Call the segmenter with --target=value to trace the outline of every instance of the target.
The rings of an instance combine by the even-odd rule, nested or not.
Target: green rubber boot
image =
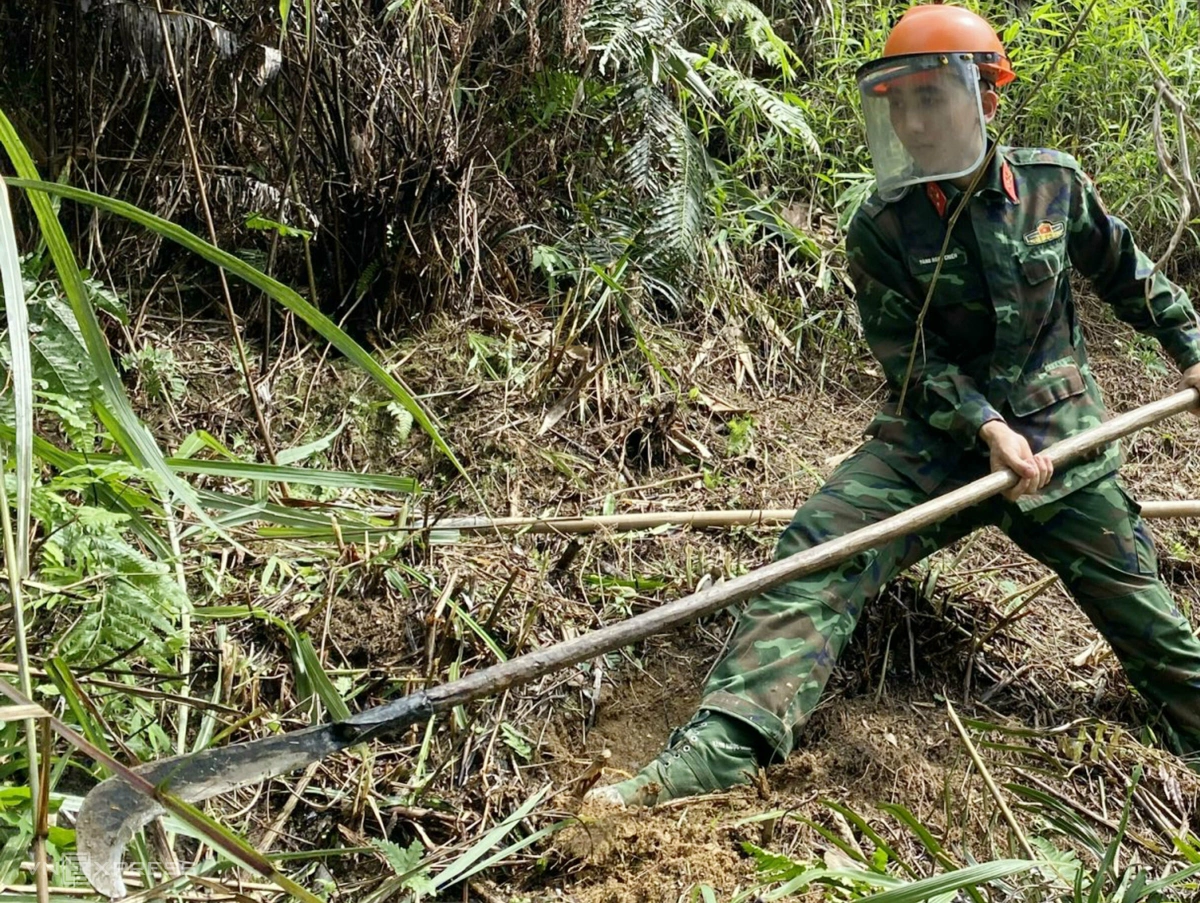
[[[672,800],[727,789],[753,780],[760,762],[759,748],[764,743],[756,731],[736,719],[702,710],[687,725],[672,732],[666,748],[634,777],[616,784],[594,789],[588,793],[587,800],[621,806],[651,806]]]

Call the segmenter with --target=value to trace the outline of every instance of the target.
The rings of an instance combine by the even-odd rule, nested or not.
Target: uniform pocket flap
[[[1031,284],[1037,284],[1061,273],[1063,264],[1060,254],[1053,248],[1037,249],[1021,259],[1020,265],[1026,281]]]
[[[1032,414],[1058,401],[1081,394],[1086,390],[1086,384],[1078,365],[1072,361],[1063,363],[1053,364],[1013,387],[1009,396],[1009,404],[1015,416],[1022,417]]]

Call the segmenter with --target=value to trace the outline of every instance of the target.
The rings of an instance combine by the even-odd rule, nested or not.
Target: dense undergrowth
[[[505,410],[511,397],[541,413],[525,426],[524,456],[566,483],[593,513],[618,508],[620,491],[589,492],[589,478],[613,458],[628,487],[684,463],[707,490],[734,484],[697,422],[723,417],[724,458],[758,467],[754,412],[714,395],[714,384],[751,397],[814,382],[871,393],[874,381],[847,308],[839,231],[870,185],[851,71],[876,54],[896,11],[870,2],[807,5],[717,0],[570,3],[198,4],[167,16],[125,0],[79,7],[0,0],[0,23],[13,38],[0,62],[0,133],[17,216],[0,218],[8,324],[3,430],[11,623],[0,641],[0,664],[21,691],[122,763],[188,752],[342,715],[596,626],[745,566],[684,563],[658,574],[591,560],[570,544],[515,543],[464,552],[454,534],[397,529],[422,514],[510,507],[536,467],[489,453],[496,436],[454,422],[461,374]],[[323,898],[361,900],[491,890],[475,876],[502,860],[533,895],[567,879],[546,840],[573,821],[560,791],[590,767],[575,751],[547,771],[537,705],[523,695],[476,718],[463,709],[376,752],[366,748],[291,785],[217,810],[263,850],[286,849],[272,867]],[[1154,65],[1177,99],[1196,96],[1200,14],[1182,0],[1149,11],[1128,0],[978,6],[1000,24],[1021,80],[1006,94],[1003,140],[1072,151],[1156,258],[1166,250],[1180,215],[1179,192],[1158,166],[1186,164],[1190,113],[1164,106],[1156,151]],[[0,885],[81,887],[71,824],[80,796],[106,769],[24,716],[0,724]],[[888,811],[909,845],[903,852],[852,809],[831,807],[870,843],[825,837],[849,860],[826,868],[747,845],[764,870],[744,899],[822,885],[838,900],[893,886],[900,900],[927,876],[958,873],[930,892],[951,900],[954,881],[992,883],[971,898],[1014,899],[1030,864],[970,863],[902,808]],[[1194,834],[1180,829],[1145,868],[1131,865],[1121,845],[1140,776],[1117,788],[1119,826],[1106,837],[1028,784],[1012,791],[1042,819],[1031,886],[1059,900],[1154,900],[1200,856]],[[133,845],[134,870],[169,896],[232,867],[175,817]],[[416,373],[390,348],[449,318],[466,343],[461,354]],[[169,318],[223,321],[232,334],[202,352],[161,340]],[[584,707],[587,682],[624,666],[619,654],[539,689]],[[1196,231],[1187,229],[1167,269],[1191,284],[1197,258]],[[333,626],[333,611],[398,636],[389,644]],[[1085,740],[1098,762],[1130,761],[1101,730]],[[1152,350],[1123,336],[1125,355],[1158,366]],[[741,536],[728,544],[751,558],[765,541]],[[1044,757],[1057,741],[1041,734],[1026,744]],[[237,277],[226,289],[204,260]],[[344,599],[378,603],[346,612]],[[718,893],[698,881],[694,900]]]

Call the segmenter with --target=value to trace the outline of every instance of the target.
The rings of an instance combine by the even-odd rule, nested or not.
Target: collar
[[[987,197],[1010,201],[1015,205],[1020,202],[1014,175],[1007,159],[1007,148],[989,141],[989,151],[995,148],[988,161],[976,193]],[[925,182],[925,193],[941,218],[956,206],[963,192],[951,183],[947,182]]]

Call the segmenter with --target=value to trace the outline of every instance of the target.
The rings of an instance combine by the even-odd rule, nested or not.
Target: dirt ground
[[[386,833],[402,846],[416,837],[429,849],[461,850],[538,788],[548,788],[546,801],[523,824],[526,832],[564,821],[566,828],[463,885],[462,900],[660,901],[698,899],[704,884],[723,900],[762,882],[747,842],[799,861],[842,865],[854,858],[829,837],[870,858],[877,844],[826,802],[849,807],[923,875],[935,868],[926,844],[885,805],[902,806],[941,842],[946,864],[1021,854],[948,715],[947,704],[971,723],[970,734],[995,780],[1042,788],[1109,839],[1127,791],[1123,781],[1139,762],[1147,772],[1131,818],[1130,854],[1154,866],[1170,848],[1169,830],[1195,829],[1200,780],[1173,757],[1143,744],[1142,711],[1110,653],[1055,583],[1017,613],[1012,606],[1048,573],[991,529],[931,557],[898,580],[869,608],[796,752],[751,788],[636,813],[580,810],[578,790],[601,768],[600,781],[620,780],[654,757],[671,729],[687,720],[734,621],[727,612],[468,709],[431,733],[432,766],[414,766],[424,740],[419,731],[377,751],[348,779],[328,764],[313,782],[370,783],[376,814],[292,815],[288,835],[294,849]],[[854,344],[805,345],[791,362],[768,335],[729,345],[664,331],[647,335],[680,388],[680,402],[653,369],[617,362],[580,381],[578,367],[547,374],[539,319],[513,310],[507,322],[437,325],[411,342],[381,351],[436,416],[494,516],[797,506],[850,449],[880,399],[880,379]],[[737,528],[723,531],[653,530],[619,535],[480,537],[404,550],[409,565],[436,576],[435,585],[397,596],[375,577],[331,598],[317,647],[372,688],[441,680],[493,663],[494,654],[438,601],[444,594],[481,624],[510,658],[691,592],[703,580],[731,578],[770,560],[776,530]],[[349,424],[328,451],[328,465],[418,475],[428,514],[479,514],[479,499],[415,431],[409,441],[389,441],[362,377],[333,361],[317,369],[280,365],[276,392],[294,408],[309,378],[320,381],[301,414],[276,417],[300,442],[344,418]],[[1200,425],[1177,418],[1127,441],[1125,476],[1137,499],[1200,498]],[[1131,408],[1174,390],[1173,377],[1131,340],[1131,333],[1093,303],[1084,308],[1094,368],[1114,412]],[[1156,523],[1163,573],[1196,623],[1200,623],[1200,526],[1176,520]],[[1044,813],[1016,806],[1025,830],[1071,850],[1079,845],[1050,831]],[[221,385],[222,360],[189,369],[196,387]],[[219,429],[199,412],[183,412],[173,427]],[[347,900],[374,877],[350,868]],[[283,796],[269,793],[260,821],[270,823]],[[298,607],[284,598],[271,603],[276,614],[295,618]],[[492,344],[469,343],[473,331]]]

